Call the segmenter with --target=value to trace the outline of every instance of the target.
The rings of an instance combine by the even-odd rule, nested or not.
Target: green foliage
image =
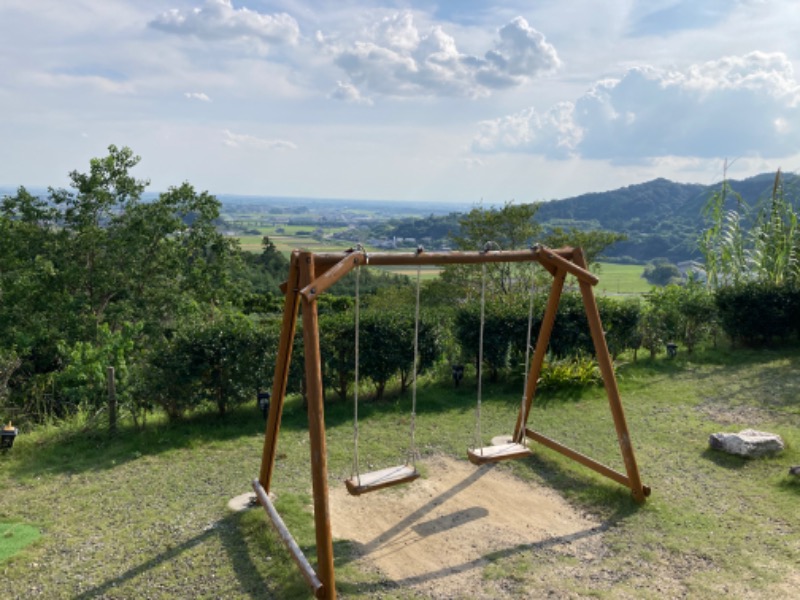
[[[627,235],[623,233],[595,230],[583,230],[573,227],[566,229],[559,227],[555,227],[545,236],[543,241],[544,245],[552,248],[569,247],[577,247],[582,249],[587,264],[594,267],[605,251],[616,243],[627,239]]]
[[[484,350],[484,360],[491,381],[496,381],[501,371],[510,366],[521,373],[523,369],[528,322],[528,297],[517,296],[512,299],[487,302],[485,309]],[[594,356],[595,350],[580,293],[566,292],[562,294],[547,352],[556,359],[568,359],[584,356]],[[638,300],[607,298],[598,298],[598,307],[610,352],[615,357],[626,350],[636,348],[641,344],[641,333],[639,329],[642,310]],[[479,348],[480,306],[476,301],[456,308],[454,323],[456,339],[461,348],[461,360],[467,362],[476,362]],[[548,295],[539,292],[534,299],[531,346],[535,346],[540,331]]]
[[[581,354],[576,356],[548,360],[543,366],[540,376],[539,387],[545,390],[561,389],[573,387],[584,387],[602,384],[602,376],[598,364],[593,358]]]
[[[183,322],[173,335],[151,359],[152,367],[148,375],[149,384],[143,391],[164,409],[172,420],[180,417],[188,409],[209,401],[215,404],[219,415],[224,416],[230,407],[255,398],[257,392],[271,377],[277,343],[277,330],[273,327],[258,324],[251,319],[235,312],[216,312],[211,315]]]
[[[281,294],[279,286],[288,276],[289,261],[283,253],[279,251],[267,235],[262,237],[262,252],[258,254],[246,252],[241,254],[246,277],[249,281],[253,296],[249,305],[245,307],[248,312],[276,312],[280,310],[280,303],[275,300]],[[264,299],[260,303],[257,298]]]
[[[714,295],[721,325],[726,334],[734,341],[749,346],[766,346],[777,341],[785,341],[800,330],[800,293],[797,289],[781,285],[758,282],[751,282],[733,286],[719,288]]]
[[[130,173],[140,160],[130,149],[110,146],[106,157],[91,159],[88,173],[70,172],[71,189],[49,189],[48,199],[35,198],[21,187],[15,196],[4,198],[0,212],[0,337],[4,347],[14,348],[22,363],[9,382],[13,402],[35,407],[34,418],[44,418],[49,410],[42,391],[56,382],[61,397],[73,405],[97,406],[102,369],[115,365],[119,355],[145,357],[180,320],[203,307],[220,307],[246,297],[239,250],[235,242],[217,232],[220,203],[216,198],[185,183],[146,203],[140,199],[148,182],[137,179]],[[118,343],[136,346],[120,351]]]
[[[382,311],[366,310],[361,312],[359,328],[359,351],[360,373],[373,382],[376,388],[376,399],[381,399],[390,378],[400,374],[401,390],[407,386],[414,369],[414,314],[407,310]],[[419,358],[418,371],[422,373],[432,366],[440,351],[435,326],[431,321],[421,319],[419,326]]]
[[[323,363],[323,377],[325,382],[332,386],[341,401],[348,399],[350,387],[354,380],[355,360],[355,325],[353,313],[349,312],[332,312],[320,316],[319,324],[320,334],[320,344]]]
[[[483,360],[488,370],[489,380],[493,382],[498,380],[500,370],[506,368],[509,362],[512,340],[518,332],[523,338],[521,342],[517,342],[520,347],[525,347],[524,339],[527,329],[516,327],[520,313],[513,304],[502,302],[488,302],[484,308],[483,347]],[[457,310],[454,324],[457,339],[462,349],[461,359],[465,362],[471,362],[477,365],[480,348],[481,314],[480,302],[473,302]]]
[[[750,234],[752,248],[749,253],[749,263],[756,279],[767,284],[780,285],[784,284],[793,285],[798,283],[798,256],[800,241],[800,231],[798,227],[798,217],[793,207],[786,197],[780,170],[776,174],[771,196],[767,207],[762,210]]]
[[[107,367],[115,368],[116,391],[119,403],[125,405],[130,396],[127,390],[129,367],[136,359],[136,338],[141,334],[141,325],[133,325],[127,324],[119,330],[112,331],[107,324],[101,324],[98,328],[95,340],[91,342],[78,341],[69,347],[61,344],[59,348],[65,365],[55,378],[59,399],[69,407],[92,411],[104,406],[108,398]]]
[[[21,361],[14,351],[8,350],[4,350],[0,347],[0,402],[4,402],[8,394],[8,382],[14,372],[19,368]]]
[[[642,314],[642,304],[638,298],[626,299],[616,299],[600,296],[597,300],[602,323],[606,334],[606,342],[613,359],[615,359],[623,352],[630,349],[636,349],[641,345],[642,341],[639,325]]]
[[[458,250],[467,251],[484,250],[489,243],[491,250],[505,250],[520,249],[532,246],[541,230],[540,226],[533,220],[538,208],[538,204],[513,204],[509,202],[500,209],[475,208],[461,218],[459,232],[452,237],[453,244]],[[531,285],[532,270],[530,265],[521,263],[493,263],[485,265],[486,291],[488,295],[504,295],[525,292]],[[479,297],[483,275],[483,270],[472,265],[447,265],[441,275],[444,282],[453,288],[452,294],[469,298]]]
[[[681,280],[681,273],[677,266],[668,261],[667,259],[660,258],[652,261],[647,265],[642,275],[651,285],[664,286],[671,284],[679,284]]]
[[[699,343],[705,339],[714,331],[716,324],[716,313],[713,295],[703,286],[696,282],[691,282],[685,286],[669,285],[663,288],[654,288],[646,297],[646,306],[642,319],[640,332],[642,336],[644,346],[650,350],[652,357],[668,342],[682,343],[690,355]]]
[[[770,195],[757,212],[748,207],[741,196],[732,191],[728,181],[724,180],[719,191],[712,196],[704,210],[704,214],[709,225],[700,238],[699,247],[705,259],[709,286],[714,289],[729,285],[736,286],[749,281],[757,281],[772,285],[795,285],[798,281],[798,255],[800,243],[800,230],[795,209],[786,194],[782,175],[779,169],[775,175]],[[733,195],[733,203],[728,197]]]

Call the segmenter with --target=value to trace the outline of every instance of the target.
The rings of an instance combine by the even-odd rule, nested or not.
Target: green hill
[[[705,227],[702,211],[709,198],[721,188],[720,184],[706,185],[677,183],[661,178],[641,184],[633,185],[606,192],[590,193],[571,198],[543,203],[535,217],[547,226],[576,227],[580,229],[601,229],[627,233],[629,240],[615,244],[606,253],[607,258],[618,259],[626,257],[643,262],[659,257],[666,257],[675,262],[698,257],[696,242],[699,234]],[[731,188],[742,197],[747,205],[756,208],[771,195],[775,173],[765,173],[740,181],[730,180]],[[788,173],[784,178],[784,190],[795,205],[800,207],[800,177]]]

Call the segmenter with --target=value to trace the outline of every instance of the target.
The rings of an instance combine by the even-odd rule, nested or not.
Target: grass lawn
[[[535,447],[534,457],[497,466],[532,486],[543,486],[563,496],[574,508],[603,522],[589,552],[581,544],[529,545],[488,556],[476,588],[461,597],[557,598],[795,598],[800,584],[800,524],[797,519],[800,481],[787,475],[790,466],[800,464],[800,351],[715,351],[689,358],[641,360],[620,367],[619,379],[628,422],[644,482],[654,490],[645,505],[635,505],[627,490],[545,448]],[[301,576],[260,510],[234,514],[226,509],[227,500],[250,489],[249,482],[258,474],[264,423],[253,405],[220,419],[203,414],[176,425],[153,424],[144,432],[123,429],[115,438],[84,432],[79,424],[20,433],[11,452],[0,456],[0,521],[35,524],[42,537],[0,564],[7,598],[310,598]],[[544,395],[530,418],[537,429],[616,468],[622,468],[603,390]],[[274,481],[278,508],[299,543],[314,561],[306,416],[299,399],[286,404]],[[463,457],[473,429],[474,389],[468,380],[456,390],[440,374],[441,381],[429,380],[418,391],[417,445],[424,454]],[[394,464],[408,441],[409,395],[361,405],[361,453],[378,464]],[[338,590],[348,598],[416,598],[414,590],[395,587],[378,572],[358,567],[351,559],[352,547],[346,540],[335,541]],[[748,427],[780,433],[788,445],[783,454],[770,459],[746,460],[708,450],[708,435],[717,431],[736,431]],[[352,457],[352,406],[332,401],[326,408],[331,486],[338,486],[348,474]],[[519,398],[520,380],[484,386],[482,429],[488,435],[509,430]]]

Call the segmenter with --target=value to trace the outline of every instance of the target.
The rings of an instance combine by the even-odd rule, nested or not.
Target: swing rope
[[[416,468],[417,451],[415,438],[416,418],[417,384],[417,378],[419,359],[419,336],[420,312],[421,265],[417,264],[417,269],[416,292],[415,317],[414,342],[413,370],[412,387],[412,408],[410,424],[410,447],[409,451],[411,464]],[[421,245],[417,250],[417,256],[424,251]]]
[[[354,316],[355,320],[354,377],[354,413],[353,436],[354,450],[351,477],[346,483],[349,492],[354,495],[414,480],[419,476],[416,467],[417,450],[415,438],[416,416],[416,388],[419,357],[419,340],[421,265],[417,265],[417,281],[414,336],[414,371],[412,381],[412,410],[410,424],[410,444],[409,453],[404,466],[385,469],[365,473],[363,483],[359,462],[359,427],[358,423],[360,343],[360,267],[356,269]],[[360,245],[355,249],[364,253],[365,259],[364,264],[369,265],[369,256]],[[417,254],[423,252],[422,247],[418,247]]]
[[[524,428],[526,407],[526,395],[522,394],[520,415],[522,419],[519,435],[513,436],[510,443],[495,444],[485,447],[481,445],[482,432],[481,428],[483,349],[485,323],[486,283],[486,262],[482,266],[479,341],[477,379],[477,398],[475,436],[474,446],[468,450],[468,458],[473,464],[480,465],[493,462],[530,456],[531,452],[527,447]],[[525,364],[526,371],[525,380],[526,388],[528,379],[527,371],[530,360],[530,343],[533,327],[533,295],[535,291],[535,277],[531,287],[531,297],[529,303]],[[495,245],[499,251],[499,246],[493,242],[487,242],[483,249],[484,254],[490,251],[491,245]]]
[[[480,448],[482,454],[481,410],[482,400],[482,383],[483,361],[484,334],[485,320],[485,303],[486,281],[486,263],[482,263],[480,307],[479,344],[478,354],[477,375],[477,395],[475,436],[473,442],[473,449]],[[485,243],[482,253],[485,254],[490,250],[492,245],[496,246],[499,251],[500,247],[496,242],[489,241]]]
[[[524,382],[520,408],[520,428],[519,439],[512,440],[527,447],[527,439],[525,435],[525,423],[527,422],[526,405],[526,396],[529,374],[530,356],[532,332],[534,307],[535,287],[535,263],[531,263],[531,286],[529,302],[528,321],[526,341],[526,347],[524,369]]]
[[[354,428],[353,435],[354,447],[353,464],[351,470],[351,477],[355,477],[360,486],[359,457],[359,435],[358,416],[359,394],[359,347],[360,343],[359,339],[360,321],[360,280],[361,270],[359,266],[356,270],[355,283],[355,296],[354,311],[355,329],[354,368]],[[369,258],[362,245],[358,244],[355,251],[365,252],[365,264],[369,263]]]

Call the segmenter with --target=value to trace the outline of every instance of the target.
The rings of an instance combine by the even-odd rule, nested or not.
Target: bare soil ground
[[[358,561],[367,569],[377,569],[393,584],[431,598],[496,598],[505,595],[483,579],[483,570],[494,557],[513,552],[516,548],[540,545],[555,548],[572,545],[600,533],[601,523],[578,513],[553,491],[522,482],[491,465],[476,467],[467,462],[440,456],[424,460],[424,469],[429,475],[410,484],[357,497],[349,496],[343,486],[331,490],[331,519],[334,538],[354,541]]]

